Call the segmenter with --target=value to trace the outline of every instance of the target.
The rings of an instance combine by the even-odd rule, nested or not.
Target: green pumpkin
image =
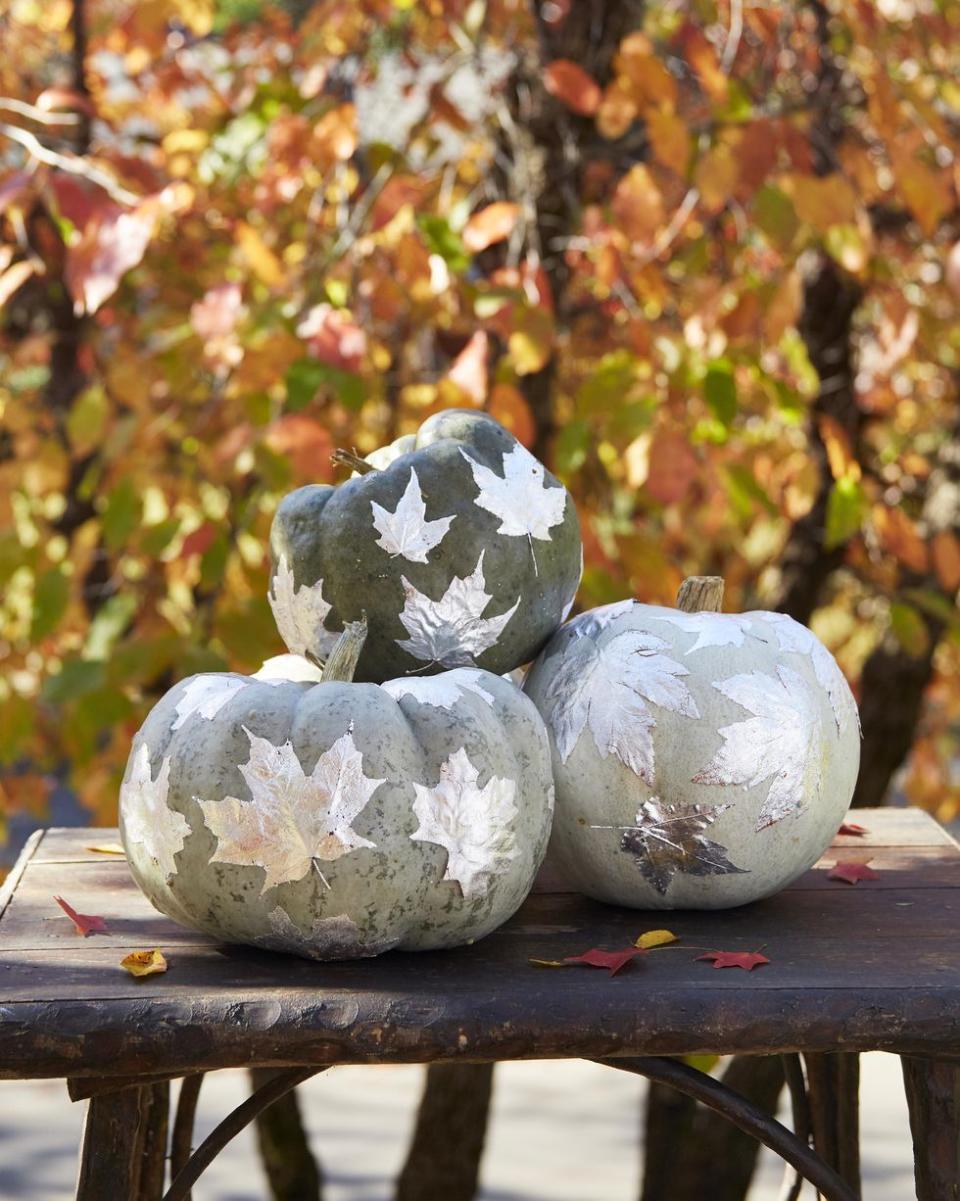
[[[361,472],[339,486],[308,485],[287,496],[277,510],[271,532],[272,572],[270,600],[280,633],[290,651],[324,661],[344,623],[366,616],[370,633],[358,666],[357,679],[376,682],[411,673],[425,675],[456,667],[477,666],[501,675],[532,659],[566,616],[579,583],[582,561],[578,518],[571,495],[514,437],[485,413],[449,409],[428,419],[415,436],[406,436],[356,465]]]
[[[396,680],[380,686],[347,681],[363,640],[359,622],[334,650],[320,683],[311,665],[281,656],[278,668],[250,677],[226,672],[193,676],[172,688],[152,710],[134,741],[120,795],[121,834],[133,876],[152,903],[171,918],[216,938],[327,960],[371,956],[394,947],[407,950],[448,947],[480,939],[511,916],[528,893],[545,851],[552,811],[553,793],[548,735],[532,703],[509,681],[477,669],[458,669],[437,677]]]

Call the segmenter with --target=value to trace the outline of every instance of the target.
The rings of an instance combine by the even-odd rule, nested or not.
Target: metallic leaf
[[[447,533],[455,517],[449,516],[427,521],[426,516],[426,506],[416,471],[411,467],[410,480],[393,513],[375,502],[371,502],[374,526],[380,536],[376,543],[391,556],[401,556],[411,562],[428,563],[428,552],[439,544]]]
[[[545,469],[537,459],[519,443],[503,455],[503,477],[499,476],[489,468],[479,463],[461,448],[461,453],[470,466],[479,493],[475,503],[502,520],[497,532],[508,536],[527,537],[550,541],[550,528],[563,522],[567,498],[566,489],[561,486],[547,487],[545,483]]]
[[[281,555],[273,576],[268,598],[280,635],[290,651],[304,656],[309,652],[324,659],[334,647],[340,635],[327,629],[324,623],[333,606],[323,598],[323,580],[295,588],[294,573],[285,556]]]
[[[855,700],[844,675],[834,657],[813,632],[785,614],[770,612],[759,612],[747,615],[763,621],[773,628],[779,647],[782,651],[801,654],[810,659],[816,678],[827,694],[833,711],[838,733],[842,733],[852,720],[856,720],[859,728],[859,713]]]
[[[746,871],[731,862],[726,848],[707,837],[706,832],[719,815],[727,809],[728,805],[713,807],[681,803],[664,803],[657,797],[653,797],[639,806],[636,816],[636,826],[624,829],[621,839],[621,849],[631,854],[642,875],[661,895],[665,895],[676,873],[692,876],[708,876],[728,874],[742,874]]]
[[[221,674],[197,675],[189,680],[175,708],[176,720],[172,723],[171,730],[176,730],[185,725],[190,716],[196,713],[202,718],[212,720],[224,705],[248,684],[248,680],[241,677]]]
[[[431,677],[409,677],[390,680],[380,686],[397,701],[408,695],[420,703],[443,709],[450,709],[468,692],[479,696],[491,705],[495,702],[493,695],[482,687],[480,682],[486,674],[477,669],[462,668]]]
[[[316,919],[307,931],[302,930],[282,907],[277,906],[267,915],[272,933],[257,939],[259,945],[275,950],[296,952],[304,956],[320,960],[337,960],[375,956],[397,945],[399,938],[365,938],[359,926],[345,913]]]
[[[512,823],[519,813],[515,804],[516,781],[492,775],[481,789],[478,784],[479,771],[471,762],[464,748],[458,748],[441,765],[437,786],[427,786],[414,782],[416,796],[412,807],[420,823],[410,839],[435,843],[447,850],[448,857],[443,879],[457,882],[465,899],[483,896],[489,886],[490,877],[504,872],[519,853]]]
[[[163,758],[156,780],[152,779],[149,748],[141,742],[134,752],[130,771],[121,788],[120,801],[125,837],[132,842],[140,844],[157,863],[166,877],[177,872],[175,855],[182,850],[186,836],[190,833],[190,827],[183,815],[168,806],[170,758]]]

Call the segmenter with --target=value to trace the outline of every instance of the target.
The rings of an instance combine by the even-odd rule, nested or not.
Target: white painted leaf
[[[513,822],[519,813],[515,804],[516,784],[513,780],[492,775],[481,789],[478,784],[479,773],[462,747],[449,756],[441,766],[437,786],[414,783],[416,796],[412,807],[420,823],[410,839],[430,842],[441,846],[449,853],[443,879],[457,881],[466,900],[482,896],[489,887],[490,877],[505,872],[518,853]]]
[[[277,906],[267,915],[272,934],[258,939],[259,945],[278,950],[295,950],[306,956],[321,960],[358,958],[377,955],[396,945],[399,938],[364,939],[360,928],[347,913],[316,919],[307,931],[298,926],[281,906]]]
[[[653,606],[648,615],[651,620],[663,621],[676,626],[686,632],[696,635],[696,640],[683,654],[688,655],[698,650],[710,647],[739,647],[743,645],[746,637],[750,632],[748,628],[749,615],[737,614],[724,614],[706,611],[690,613]]]
[[[278,747],[244,728],[250,742],[249,761],[239,768],[252,796],[249,802],[230,796],[218,802],[197,798],[207,825],[219,842],[211,861],[263,867],[266,872],[262,892],[282,883],[302,879],[318,861],[333,861],[357,849],[376,845],[351,828],[383,779],[369,779],[362,771],[362,755],[356,747],[351,728],[320,756],[311,774],[306,775],[290,740]]]
[[[392,556],[401,556],[411,562],[428,563],[428,552],[439,544],[448,531],[454,519],[450,516],[428,521],[426,517],[426,508],[416,471],[411,467],[410,478],[406,488],[393,513],[376,502],[371,502],[374,526],[380,535],[376,543]]]
[[[276,686],[289,682],[301,682],[318,683],[322,677],[322,670],[315,664],[301,655],[291,653],[274,656],[266,660],[257,671],[253,673],[252,678],[272,686]]]
[[[268,598],[280,635],[290,651],[303,656],[309,652],[323,659],[331,652],[339,637],[339,633],[328,630],[324,623],[333,606],[323,598],[323,580],[295,588],[293,570],[287,562],[286,556],[282,554],[275,570]]]
[[[693,696],[682,677],[690,674],[686,667],[660,652],[670,649],[664,640],[644,631],[626,630],[599,647],[589,638],[582,638],[570,645],[546,692],[550,723],[561,758],[566,763],[586,725],[590,728],[597,749],[603,757],[613,754],[642,779],[652,785],[654,780],[654,752],[652,736],[656,723],[656,706],[694,719],[700,715]]]
[[[485,676],[477,669],[461,668],[430,677],[405,677],[384,682],[381,687],[398,702],[403,696],[410,696],[420,703],[450,710],[467,692],[476,694],[492,705],[495,699],[493,695],[482,687],[481,681]]]
[[[799,674],[780,664],[774,676],[757,670],[714,682],[713,687],[755,716],[719,729],[723,743],[709,764],[692,779],[698,783],[751,787],[769,780],[770,785],[757,822],[757,831],[804,809],[808,800],[819,797],[822,748],[819,702],[813,690]]]
[[[745,871],[730,861],[727,849],[708,837],[706,832],[719,815],[729,808],[728,804],[711,807],[680,802],[666,803],[654,796],[639,806],[634,827],[625,827],[621,833],[620,849],[631,854],[642,875],[661,895],[665,895],[675,875],[679,873],[695,876],[741,874]]]
[[[519,443],[503,455],[503,478],[461,449],[461,453],[470,466],[479,492],[475,503],[502,520],[496,533],[551,541],[549,529],[563,521],[567,497],[566,491],[562,486],[550,487],[545,486],[545,469],[535,457]]]
[[[177,730],[183,726],[192,714],[196,713],[202,718],[212,720],[224,705],[248,684],[248,680],[233,676],[210,674],[196,676],[189,681],[176,705],[176,719],[171,726],[171,730]]]
[[[130,773],[121,788],[120,800],[125,836],[130,840],[143,846],[149,856],[156,861],[166,877],[176,873],[175,855],[182,850],[186,836],[190,833],[190,827],[183,815],[168,806],[170,757],[163,758],[156,780],[152,780],[149,749],[145,743],[140,743],[135,752]]]
[[[405,605],[398,617],[410,636],[404,640],[397,640],[397,644],[417,659],[447,667],[474,666],[476,657],[495,644],[504,628],[519,606],[520,598],[502,615],[483,619],[483,613],[493,596],[485,591],[483,564],[485,552],[481,552],[475,570],[467,577],[454,577],[441,599],[437,601],[422,593],[403,576],[401,580],[405,595]]]
[[[855,700],[844,675],[834,657],[813,632],[785,614],[762,611],[745,615],[762,621],[773,628],[780,650],[797,653],[808,657],[811,661],[816,678],[828,695],[838,732],[842,733],[852,720],[856,720],[859,728],[859,713]]]

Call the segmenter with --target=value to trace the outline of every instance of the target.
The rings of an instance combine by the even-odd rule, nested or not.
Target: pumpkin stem
[[[331,453],[331,462],[337,465],[349,466],[354,471],[361,475],[379,470],[370,463],[353,452],[338,448]]]
[[[677,597],[677,606],[679,610],[689,613],[702,612],[721,612],[724,590],[724,581],[722,577],[708,576],[693,576],[685,579],[680,586]]]
[[[345,622],[345,628],[330,654],[322,671],[320,683],[333,682],[352,682],[359,658],[363,649],[369,627],[364,614],[359,621]]]

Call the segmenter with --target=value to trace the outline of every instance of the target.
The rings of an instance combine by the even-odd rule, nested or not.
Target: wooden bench
[[[87,849],[117,840],[115,830],[53,829],[32,837],[0,892],[0,1076],[7,1079],[66,1077],[73,1099],[90,1098],[76,1195],[84,1201],[180,1199],[216,1152],[266,1105],[310,1075],[332,1065],[583,1057],[672,1084],[718,1110],[780,1153],[833,1201],[857,1198],[856,1106],[838,1103],[856,1088],[856,1052],[881,1049],[903,1057],[920,1201],[956,1201],[960,1196],[960,980],[960,847],[926,814],[912,810],[861,810],[854,817],[869,829],[866,837],[841,836],[823,860],[788,890],[764,902],[725,912],[641,913],[613,908],[563,893],[533,895],[506,926],[473,947],[441,953],[392,954],[373,960],[324,965],[215,943],[156,914],[134,886],[124,860]],[[807,1057],[807,1081],[830,1081],[812,1122],[815,1149],[713,1079],[672,1058],[696,1052],[785,1054],[799,1125],[810,1125],[797,1053]],[[232,1113],[188,1163],[192,1120],[190,1084],[184,1089],[168,1153],[169,1080],[238,1065],[283,1069]],[[645,929],[665,924],[681,937],[677,947],[652,952],[611,978],[599,970],[536,968],[529,959],[559,959],[595,946],[619,949]],[[707,950],[762,949],[772,962],[753,971],[718,970],[695,957]],[[137,981],[118,966],[130,949],[162,948],[170,964],[168,973]],[[81,912],[105,917],[111,933],[81,938],[54,904],[57,893]],[[836,860],[868,860],[880,878],[850,886],[827,877]],[[166,1157],[179,1175],[164,1195]]]

